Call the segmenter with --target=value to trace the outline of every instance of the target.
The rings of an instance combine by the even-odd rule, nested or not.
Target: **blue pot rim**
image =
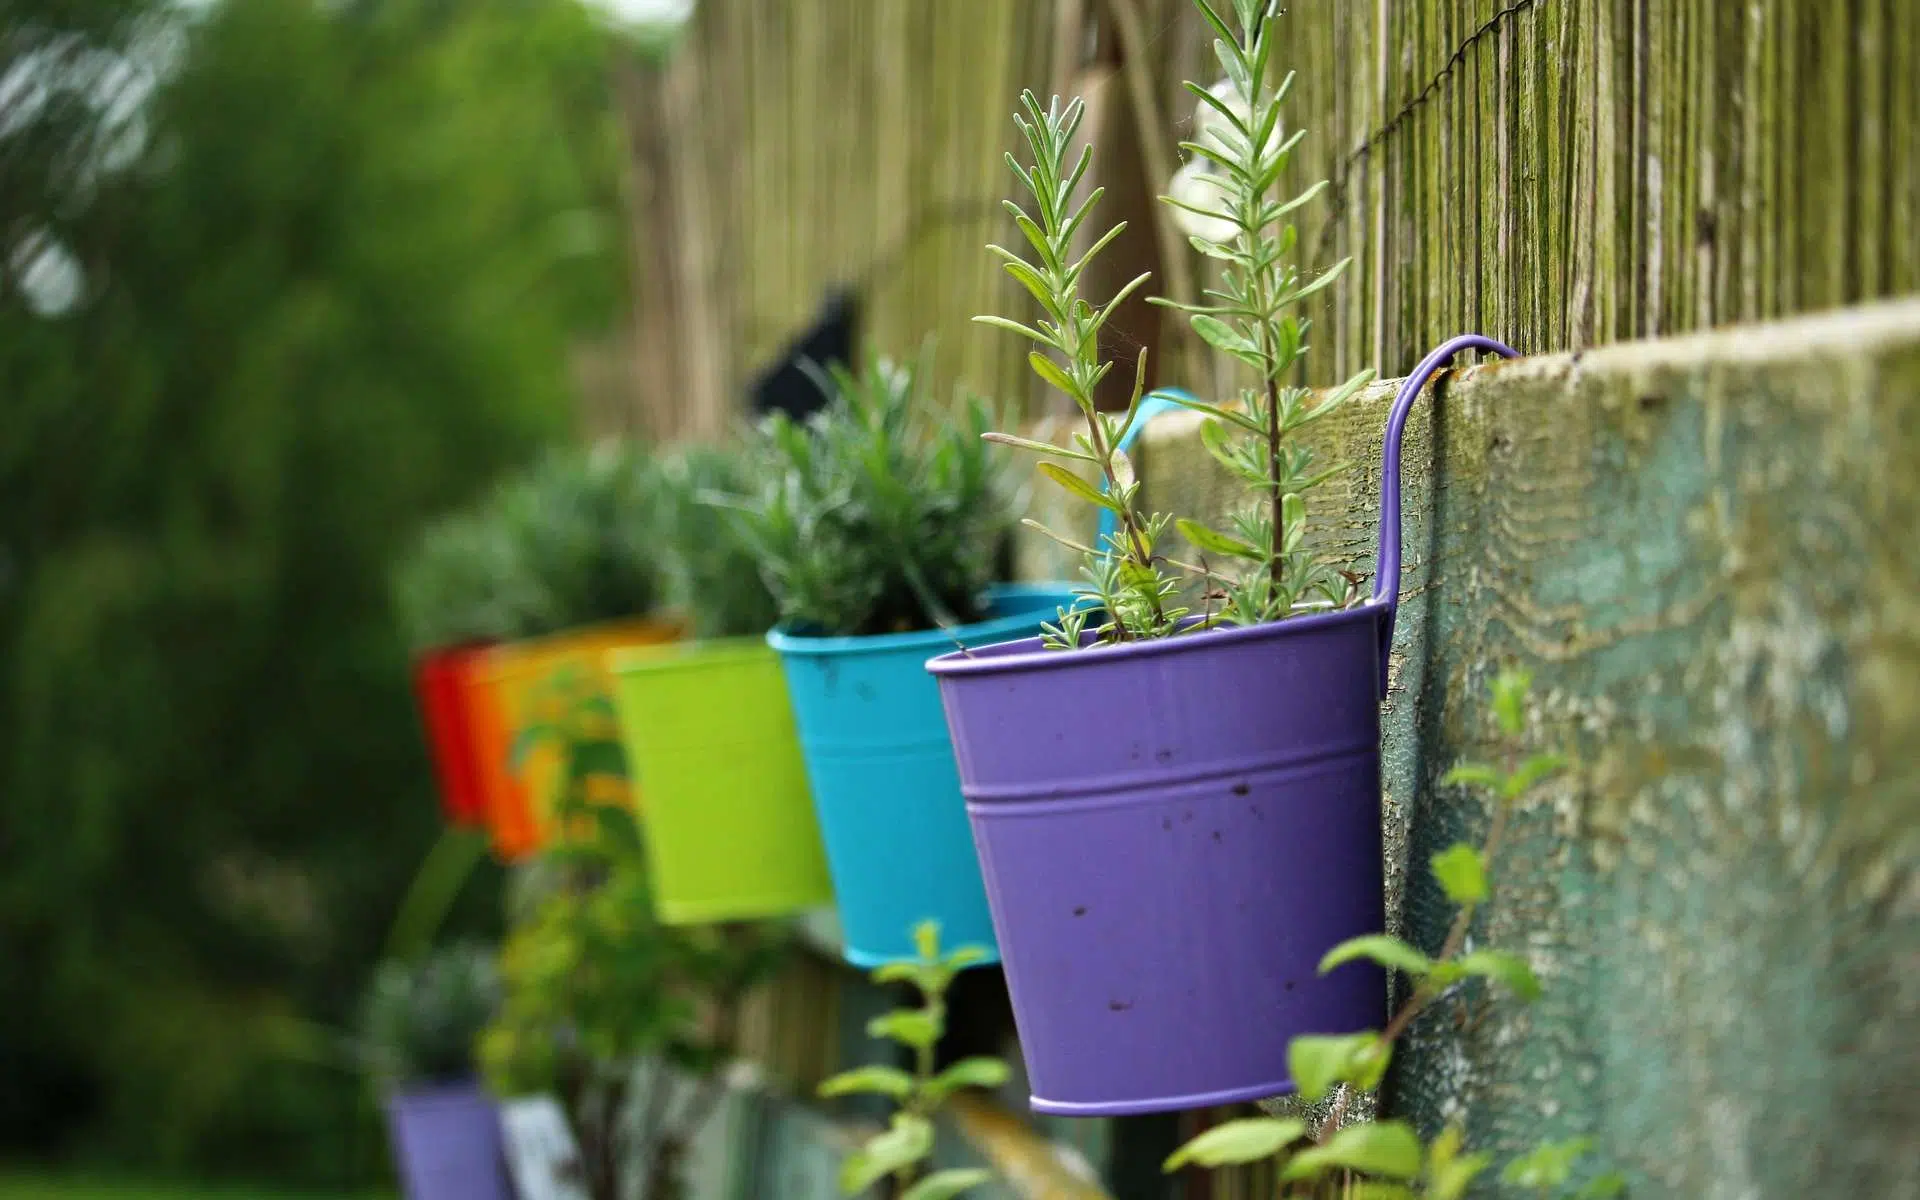
[[[956,642],[971,649],[1016,639],[1014,635],[1037,627],[1041,621],[1054,618],[1055,614],[1033,608],[947,629],[918,630],[892,634],[843,636],[811,636],[776,627],[766,634],[766,643],[784,656],[844,656],[864,654],[883,654],[911,650],[932,653],[952,648]],[[992,585],[986,590],[989,606],[1002,607],[1005,598],[1017,595],[1037,596],[1052,590],[1045,584]],[[1073,601],[1063,586],[1059,594],[1064,605]]]
[[[1390,615],[1392,605],[1370,599],[1349,609],[1305,614],[1259,625],[1221,627],[1150,640],[1088,648],[1073,652],[1046,649],[1038,636],[1006,642],[998,653],[980,657],[954,652],[929,659],[926,669],[936,676],[996,675],[1019,672],[1068,669],[1077,664],[1125,659],[1146,659],[1224,645],[1229,646],[1273,640],[1351,624],[1374,624]]]

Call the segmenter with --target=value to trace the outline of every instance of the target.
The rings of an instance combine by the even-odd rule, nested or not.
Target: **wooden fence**
[[[1298,72],[1288,121],[1308,130],[1288,182],[1332,181],[1325,199],[1303,214],[1301,248],[1309,267],[1355,259],[1319,314],[1312,382],[1371,366],[1393,376],[1444,335],[1475,327],[1536,353],[1776,316],[1909,292],[1920,286],[1920,71],[1920,6],[1901,0],[1339,0],[1286,3],[1284,64]],[[1021,311],[1022,302],[980,247],[1011,232],[996,203],[1011,183],[1000,157],[1015,141],[1010,118],[1020,88],[1086,92],[1108,215],[1140,223],[1116,248],[1111,274],[1152,268],[1161,288],[1200,267],[1183,240],[1152,237],[1156,192],[1193,113],[1179,79],[1212,79],[1205,31],[1186,0],[709,0],[664,69],[627,68],[623,96],[633,145],[631,194],[635,297],[628,334],[590,356],[591,425],[664,437],[715,437],[741,410],[748,385],[840,285],[860,292],[867,344],[902,354],[937,336],[937,374],[1034,410],[1018,343],[967,321],[980,310]],[[1156,314],[1141,307],[1119,322],[1115,352],[1155,343]]]

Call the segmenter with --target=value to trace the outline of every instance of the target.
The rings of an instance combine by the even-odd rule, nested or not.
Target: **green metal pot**
[[[620,727],[634,780],[646,795],[645,830],[657,915],[664,922],[680,924],[773,917],[831,903],[833,896],[780,661],[761,638],[673,644],[617,651],[610,656]]]

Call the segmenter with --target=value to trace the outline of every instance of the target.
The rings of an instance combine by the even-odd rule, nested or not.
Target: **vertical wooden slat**
[[[1909,292],[1920,287],[1920,78],[1920,6],[1897,0],[1770,0],[1756,4],[1689,5],[1662,0],[1378,0],[1286,5],[1283,61],[1301,72],[1285,120],[1310,132],[1283,186],[1333,179],[1327,202],[1300,212],[1302,268],[1314,272],[1352,254],[1352,274],[1312,303],[1315,348],[1304,379],[1321,383],[1368,364],[1393,375],[1444,335],[1481,327],[1536,353]],[[614,352],[581,356],[597,391],[631,392],[620,404],[596,403],[593,425],[670,437],[718,434],[737,411],[748,378],[812,317],[825,287],[877,270],[865,300],[868,340],[897,355],[939,335],[938,395],[957,377],[1010,403],[1033,401],[1019,345],[967,323],[971,315],[1020,303],[979,247],[1006,230],[986,206],[1009,191],[999,156],[1015,139],[1008,117],[1022,85],[1048,92],[1085,0],[897,0],[864,6],[836,0],[735,0],[701,7],[668,78],[625,79],[634,312]],[[1212,79],[1205,28],[1183,0],[1139,0],[1169,123],[1189,120],[1179,78]],[[938,209],[942,227],[906,242],[913,219]]]

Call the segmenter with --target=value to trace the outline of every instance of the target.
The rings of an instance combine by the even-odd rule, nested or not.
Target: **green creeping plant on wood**
[[[1276,622],[1303,608],[1344,606],[1360,598],[1355,582],[1305,545],[1306,495],[1343,466],[1320,467],[1295,434],[1351,398],[1373,375],[1359,372],[1311,407],[1309,389],[1288,384],[1307,348],[1308,323],[1290,311],[1340,277],[1349,259],[1308,280],[1289,260],[1298,236],[1286,217],[1318,194],[1323,183],[1285,201],[1272,194],[1304,132],[1282,133],[1281,108],[1292,78],[1267,86],[1276,40],[1266,0],[1234,0],[1238,33],[1204,0],[1197,6],[1219,36],[1214,47],[1227,81],[1214,89],[1184,84],[1202,103],[1203,131],[1180,148],[1210,167],[1193,190],[1161,199],[1217,236],[1189,238],[1199,252],[1219,265],[1219,284],[1197,305],[1150,298],[1188,313],[1195,335],[1248,369],[1254,380],[1228,405],[1174,398],[1205,417],[1201,436],[1208,451],[1247,488],[1252,501],[1222,529],[1139,510],[1139,484],[1120,445],[1136,419],[1146,380],[1145,354],[1138,359],[1132,401],[1121,415],[1098,412],[1093,391],[1114,365],[1101,359],[1098,334],[1118,304],[1148,280],[1143,273],[1098,308],[1081,298],[1078,287],[1087,266],[1125,227],[1115,225],[1076,259],[1071,247],[1104,190],[1096,187],[1076,208],[1071,199],[1090,166],[1090,148],[1068,159],[1084,109],[1080,100],[1043,107],[1030,91],[1021,97],[1025,115],[1014,117],[1034,159],[1028,168],[1009,155],[1007,162],[1033,200],[1033,211],[1007,202],[1033,257],[988,247],[1046,314],[1031,325],[992,314],[975,318],[1035,342],[1028,361],[1041,380],[1072,398],[1086,422],[1067,448],[996,432],[988,439],[1042,454],[1041,473],[1078,497],[1113,514],[1118,530],[1094,548],[1042,531],[1085,554],[1090,608],[1063,613],[1047,642],[1057,647],[1120,641],[1167,636],[1190,626]],[[1184,577],[1200,580],[1209,606],[1194,624],[1176,603]],[[1158,549],[1170,524],[1194,547],[1197,563],[1173,559]],[[1099,476],[1099,487],[1077,472],[1089,468]]]
[[[934,1146],[933,1117],[952,1094],[964,1087],[996,1088],[1011,1077],[1006,1063],[994,1057],[970,1057],[934,1072],[934,1049],[945,1030],[945,994],[956,973],[986,957],[977,947],[962,947],[942,956],[939,949],[939,924],[928,920],[915,928],[918,962],[886,964],[871,973],[877,983],[909,982],[921,993],[921,1007],[891,1011],[869,1021],[868,1034],[898,1043],[912,1053],[913,1070],[884,1065],[863,1066],[825,1080],[817,1089],[823,1098],[863,1093],[887,1096],[898,1104],[888,1129],[873,1136],[846,1160],[839,1179],[843,1193],[851,1197],[890,1177],[899,1200],[948,1200],[990,1180],[993,1173],[982,1169],[952,1169],[919,1175]]]
[[[600,801],[610,786],[625,782],[625,762],[614,734],[613,709],[585,671],[563,667],[545,679],[540,703],[545,719],[528,727],[515,744],[516,757],[543,743],[558,748],[566,768],[551,841],[534,863],[519,870],[507,937],[501,949],[502,1004],[478,1043],[480,1061],[489,1079],[503,1095],[550,1091],[559,1098],[580,1141],[582,1179],[592,1200],[619,1200],[641,1179],[646,1196],[669,1200],[685,1195],[684,1165],[693,1142],[725,1094],[724,1068],[734,1059],[742,1004],[786,963],[794,944],[791,930],[776,922],[670,926],[656,920],[642,828],[625,804]],[[689,1098],[681,1104],[630,1104],[636,1068],[644,1060],[662,1061],[695,1080]]]
[[[1456,985],[1481,977],[1527,1003],[1539,998],[1542,989],[1526,959],[1506,951],[1463,949],[1475,913],[1492,895],[1493,870],[1513,806],[1539,784],[1564,769],[1565,760],[1552,752],[1523,756],[1520,746],[1530,675],[1507,670],[1492,683],[1492,716],[1509,753],[1505,764],[1461,763],[1446,774],[1442,784],[1472,787],[1489,793],[1494,811],[1483,846],[1455,843],[1430,860],[1435,879],[1458,909],[1442,949],[1434,957],[1397,938],[1377,934],[1349,940],[1327,952],[1319,967],[1323,974],[1347,962],[1364,958],[1411,977],[1414,989],[1384,1030],[1334,1036],[1300,1036],[1289,1044],[1289,1067],[1301,1099],[1313,1103],[1344,1087],[1317,1136],[1311,1139],[1305,1122],[1295,1118],[1252,1118],[1227,1122],[1193,1139],[1166,1159],[1165,1170],[1242,1164],[1283,1156],[1281,1178],[1304,1189],[1290,1195],[1455,1200],[1492,1164],[1490,1154],[1464,1151],[1464,1130],[1454,1124],[1426,1144],[1404,1120],[1371,1120],[1340,1127],[1349,1096],[1379,1085],[1391,1059],[1393,1045],[1423,1012]],[[1565,1196],[1591,1146],[1590,1138],[1545,1144],[1508,1164],[1500,1179],[1545,1197]],[[1575,1200],[1600,1200],[1625,1192],[1625,1178],[1615,1171],[1591,1176],[1571,1194]]]

